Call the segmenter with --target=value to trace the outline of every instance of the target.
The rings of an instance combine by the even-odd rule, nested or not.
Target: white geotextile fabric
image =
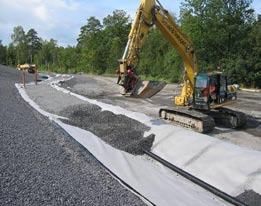
[[[63,123],[57,119],[57,116],[44,111],[34,102],[30,99],[23,88],[22,89],[17,83],[16,86],[24,100],[26,101],[40,113],[48,117],[54,121],[67,131],[67,132],[89,151],[101,162],[123,181],[127,183],[143,196],[152,202],[157,205],[193,206],[198,205],[218,206],[225,205],[230,205],[207,191],[176,174],[166,168],[140,156],[135,156],[112,147],[93,134],[85,130],[72,126]]]
[[[220,140],[210,136],[198,133],[176,126],[170,124],[166,124],[161,120],[154,119],[144,114],[127,110],[118,106],[111,105],[87,98],[69,91],[63,88],[57,86],[57,82],[53,81],[52,86],[54,88],[65,93],[68,93],[80,99],[99,106],[104,110],[110,111],[116,114],[122,114],[141,122],[150,127],[152,129],[144,135],[147,135],[153,133],[156,135],[154,143],[152,148],[152,152],[169,162],[180,167],[186,171],[227,193],[234,196],[240,194],[246,190],[252,189],[261,195],[261,151],[255,151],[235,145],[231,143]]]

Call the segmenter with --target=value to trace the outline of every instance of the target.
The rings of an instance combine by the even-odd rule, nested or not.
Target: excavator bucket
[[[133,96],[141,98],[149,98],[153,96],[159,92],[164,88],[166,84],[162,82],[154,81],[145,81],[139,80],[135,86],[135,87],[132,93]]]

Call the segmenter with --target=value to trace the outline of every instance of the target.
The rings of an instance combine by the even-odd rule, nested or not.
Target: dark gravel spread
[[[249,206],[261,206],[261,195],[257,193],[252,190],[246,190],[245,192],[237,196],[237,198]]]
[[[154,141],[155,135],[151,135],[144,137],[144,132],[150,130],[150,128],[143,124],[135,120],[123,115],[117,115],[109,111],[102,111],[100,107],[96,105],[86,103],[81,105],[70,106],[60,113],[61,116],[65,116],[69,118],[69,120],[61,120],[68,124],[76,126],[87,130],[93,133],[107,143],[116,148],[130,153],[132,154],[139,155],[143,154],[143,149],[150,150]]]

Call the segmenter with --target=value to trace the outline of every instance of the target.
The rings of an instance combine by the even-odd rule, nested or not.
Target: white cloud
[[[12,32],[13,27],[19,25],[23,26],[25,30],[33,28],[38,32],[40,37],[47,38],[53,38],[57,39],[60,43],[64,45],[69,44],[74,44],[77,37],[75,34],[78,29],[83,22],[79,20],[79,11],[85,10],[77,1],[67,0],[10,0],[0,0],[0,39],[3,39],[5,44],[10,43],[10,36]]]
[[[48,23],[50,19],[50,17],[49,19],[50,15],[47,10],[45,6],[44,5],[40,5],[33,9],[33,12],[35,16],[44,22]]]

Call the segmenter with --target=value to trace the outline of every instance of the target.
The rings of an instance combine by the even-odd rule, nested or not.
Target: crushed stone
[[[144,138],[144,133],[150,130],[149,127],[135,120],[130,118],[123,115],[117,115],[109,111],[103,111],[99,106],[87,103],[86,104],[70,106],[63,110],[59,115],[69,118],[69,120],[61,120],[65,123],[85,129],[91,132],[100,138],[107,143],[116,148],[129,153],[136,155],[143,155],[143,149],[150,150],[153,144],[155,137],[154,133]]]

